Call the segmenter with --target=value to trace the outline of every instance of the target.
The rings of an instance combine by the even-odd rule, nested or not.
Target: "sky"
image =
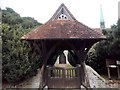
[[[99,28],[100,26],[100,5],[102,5],[102,9],[105,23],[106,28],[110,28],[111,26],[112,25],[117,23],[118,17],[118,1],[120,1],[120,0],[0,0],[2,9],[6,8],[4,7],[9,7],[11,8],[23,17],[28,17],[26,16],[32,17],[38,21],[38,22],[43,23],[47,22],[52,16],[61,4],[62,3],[64,3],[67,7],[69,10],[78,21],[81,22],[86,25],[92,28]]]

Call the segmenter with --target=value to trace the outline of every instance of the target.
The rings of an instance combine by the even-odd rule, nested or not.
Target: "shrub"
[[[2,30],[2,41],[3,39],[2,46],[2,70],[3,78],[2,76],[3,81],[6,81],[12,84],[30,77],[31,76],[35,75],[37,71],[37,70],[40,66],[43,63],[40,61],[41,57],[41,56],[36,53],[37,52],[31,51],[31,48],[27,42],[23,41],[20,40],[21,36],[22,36],[27,32],[31,30],[25,30],[20,27],[18,28],[14,28],[6,24],[2,24],[1,26]]]
[[[98,42],[93,45],[89,51],[87,55],[87,57],[86,64],[90,65],[90,66],[96,70],[96,71],[100,73],[104,73],[106,70],[106,61],[105,63],[106,55],[107,55],[106,52],[105,47],[104,49],[101,43],[105,42],[103,40],[102,42]]]

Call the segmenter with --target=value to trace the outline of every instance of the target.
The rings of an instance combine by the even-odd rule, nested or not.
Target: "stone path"
[[[107,88],[106,81],[105,79],[101,77],[98,73],[89,66],[86,65],[86,67],[87,71],[90,84],[90,87],[93,88]]]
[[[91,88],[120,88],[120,80],[106,80],[102,77],[94,70],[90,67],[90,66],[86,65],[87,72],[89,76],[88,76],[90,83]]]
[[[39,88],[39,84],[40,78],[39,80],[40,71],[39,69],[37,75],[32,77],[33,78],[27,79],[27,80],[23,82],[18,85],[14,86],[11,86],[6,84],[1,87],[4,88]]]
[[[111,81],[107,81],[103,78],[94,70],[89,66],[86,65],[86,69],[87,69],[88,76],[90,83],[91,88],[111,88],[109,87],[114,88],[118,88],[116,87],[120,88],[120,82],[116,83],[115,84],[114,86],[112,81],[110,82]],[[37,75],[32,77],[33,78],[31,78],[20,84],[15,86],[15,87],[12,86],[12,88],[37,88],[39,87],[39,83],[40,79],[39,81],[40,70],[39,70]],[[7,85],[2,87],[5,88],[5,87],[8,88],[11,86]]]
[[[36,76],[34,76],[30,79],[29,79],[22,83],[16,86],[18,88],[39,88],[39,86],[40,78],[39,80],[40,74],[40,70],[38,70],[38,72]]]

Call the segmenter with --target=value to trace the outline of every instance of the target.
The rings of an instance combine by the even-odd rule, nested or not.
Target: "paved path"
[[[109,80],[109,82],[107,81],[103,78],[94,70],[89,66],[86,65],[86,69],[87,69],[88,76],[90,83],[91,88],[106,88],[110,87],[108,88],[112,87],[117,88],[119,86],[120,89],[120,81],[119,83],[114,85],[115,86],[110,86],[113,85]],[[40,79],[39,81],[40,70],[39,70],[37,75],[32,77],[33,78],[31,78],[20,84],[15,86],[17,88],[38,88],[39,87],[39,83]],[[8,87],[9,89],[9,86],[5,86]]]
[[[90,84],[90,87],[93,88],[106,88],[107,87],[106,82],[107,81],[103,78],[94,70],[89,66],[86,65],[86,67],[87,71]]]
[[[40,78],[39,80],[40,74],[40,70],[38,70],[38,72],[36,76],[34,76],[31,78],[20,84],[15,87],[22,88],[39,88],[39,86]]]

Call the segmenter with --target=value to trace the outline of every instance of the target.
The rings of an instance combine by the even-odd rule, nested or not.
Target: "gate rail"
[[[49,89],[50,88],[80,88],[81,84],[80,73],[80,67],[65,68],[57,67],[49,67],[48,65],[46,72],[46,83]]]

